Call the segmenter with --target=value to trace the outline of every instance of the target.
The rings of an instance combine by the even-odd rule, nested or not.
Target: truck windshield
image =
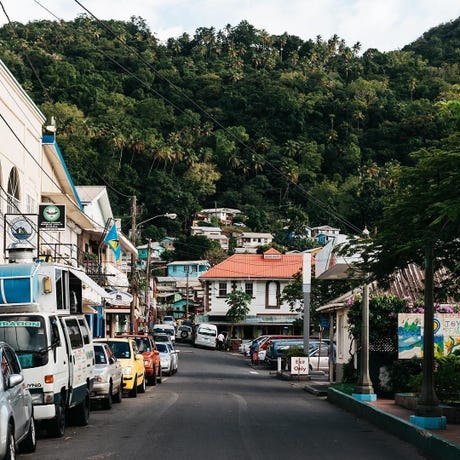
[[[23,369],[41,366],[47,364],[49,347],[47,345],[47,337],[44,317],[34,315],[2,315],[0,318],[0,340],[9,343],[17,354],[21,365]]]

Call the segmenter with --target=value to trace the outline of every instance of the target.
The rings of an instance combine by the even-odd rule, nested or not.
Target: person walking
[[[226,349],[224,347],[225,337],[223,333],[221,331],[217,337],[217,346],[218,350],[222,350]]]
[[[254,365],[258,365],[259,361],[259,356],[258,358],[259,350],[259,344],[257,340],[255,338],[251,344],[250,348],[250,352],[251,364]]]

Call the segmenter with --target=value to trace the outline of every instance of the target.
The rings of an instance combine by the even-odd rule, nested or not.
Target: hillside
[[[185,234],[195,212],[204,207],[227,207],[243,209],[249,227],[256,231],[273,231],[281,239],[281,228],[288,223],[289,230],[299,232],[303,225],[329,224],[351,233],[372,225],[380,215],[383,200],[392,183],[389,165],[410,163],[408,153],[437,143],[460,129],[456,107],[460,101],[458,61],[458,21],[426,34],[406,50],[383,53],[371,49],[360,55],[359,45],[350,46],[338,37],[304,41],[292,35],[272,36],[245,22],[218,32],[212,28],[199,28],[193,37],[185,34],[161,45],[140,17],[127,22],[113,21],[96,22],[83,16],[69,22],[39,21],[0,28],[0,57],[47,116],[55,116],[58,125],[57,138],[76,184],[107,184],[115,212],[129,228],[130,196],[137,195],[142,218],[171,211],[178,214],[178,219],[167,223],[170,234]],[[152,226],[144,230],[144,237],[160,238],[165,230]],[[441,40],[443,52],[428,56],[433,42]]]

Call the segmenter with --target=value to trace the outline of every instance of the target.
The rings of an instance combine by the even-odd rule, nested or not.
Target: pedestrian
[[[258,339],[254,339],[250,346],[250,352],[251,364],[254,365],[258,365],[259,359],[258,355],[259,353],[259,344],[257,340]]]
[[[221,331],[217,337],[217,346],[218,350],[224,350],[224,346],[225,338],[224,334]]]

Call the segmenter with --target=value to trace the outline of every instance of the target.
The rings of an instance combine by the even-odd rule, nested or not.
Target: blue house
[[[179,278],[186,278],[187,276],[190,278],[197,278],[203,273],[207,271],[210,267],[210,263],[205,260],[198,260],[196,261],[178,261],[172,262],[167,264],[167,276]]]

